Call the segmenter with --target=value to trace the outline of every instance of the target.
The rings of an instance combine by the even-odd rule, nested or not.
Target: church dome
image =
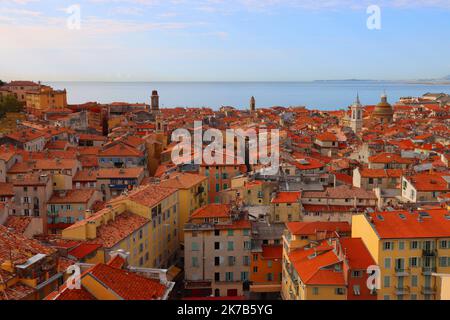
[[[381,117],[392,116],[393,114],[393,109],[391,105],[387,102],[387,96],[382,94],[381,101],[375,108],[373,114],[376,117]]]

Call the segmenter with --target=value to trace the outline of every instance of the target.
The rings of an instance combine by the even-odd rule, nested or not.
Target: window
[[[335,294],[338,295],[344,295],[345,293],[345,289],[343,288],[336,288],[335,290]]]
[[[235,264],[236,258],[233,256],[229,256],[228,259],[228,265],[230,266],[234,266]]]
[[[197,242],[192,242],[192,251],[199,251],[199,246]]]
[[[253,261],[257,261],[258,259],[258,255],[257,254],[253,254]]]
[[[249,266],[250,264],[250,260],[249,256],[243,256],[243,265],[245,266]]]
[[[318,295],[319,293],[319,288],[317,287],[313,287],[313,295]]]
[[[215,242],[214,246],[215,250],[220,250],[220,242]]]
[[[411,257],[410,260],[410,267],[418,267],[418,258],[416,257]]]
[[[249,279],[249,277],[248,272],[241,272],[241,281],[248,281]]]
[[[220,266],[220,257],[215,257],[214,261],[215,259],[215,266]]]
[[[445,240],[441,240],[440,243],[440,248],[442,249],[446,249],[447,247],[447,241]]]
[[[227,248],[228,251],[233,251],[234,249],[234,242],[232,241],[228,241]]]
[[[390,278],[389,276],[385,276],[384,279],[384,286],[385,288],[389,288],[390,286]]]
[[[361,294],[360,289],[360,285],[354,285],[353,288],[354,295],[359,296]]]
[[[411,287],[417,287],[418,285],[418,276],[416,275],[412,275],[411,278]]]
[[[266,277],[267,281],[273,281],[274,277],[273,273],[267,273]]]
[[[253,267],[253,273],[257,273],[258,271],[258,267],[254,266],[256,267]]]
[[[353,271],[352,272],[352,277],[355,278],[360,278],[361,276],[361,271],[355,270]]]
[[[198,258],[199,257],[192,257],[192,267],[199,267]]]
[[[227,235],[228,236],[233,236],[234,234],[234,230],[228,230]]]
[[[411,241],[410,246],[411,249],[417,249],[419,248],[418,241]]]
[[[250,230],[248,229],[244,229],[243,232],[244,237],[245,236],[249,236],[250,234]]]
[[[220,230],[215,230],[214,233],[215,236],[220,236]]]
[[[273,263],[272,260],[268,260],[267,262],[267,266],[268,268],[272,268]]]
[[[404,241],[400,241],[399,244],[399,250],[404,250],[405,245]]]
[[[221,273],[217,272],[215,274],[215,281],[220,281],[220,274]]]
[[[384,267],[387,269],[391,268],[391,258],[385,258],[384,263]]]
[[[233,272],[226,272],[226,280],[227,282],[231,282],[235,280],[233,280],[234,277]]]
[[[384,244],[383,249],[386,250],[393,250],[394,248],[394,243],[392,242],[386,241],[388,242],[384,242]]]
[[[442,267],[447,267],[448,265],[448,258],[446,257],[439,257],[439,266]]]
[[[244,250],[250,250],[251,248],[251,242],[249,241],[244,241]]]

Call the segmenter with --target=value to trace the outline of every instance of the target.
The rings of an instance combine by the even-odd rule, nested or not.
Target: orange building
[[[269,244],[271,245],[262,245],[262,250],[252,250],[250,280],[252,284],[250,287],[251,292],[260,293],[279,293],[281,289],[282,271],[282,259],[283,249],[282,245]]]
[[[67,95],[66,90],[55,90],[49,86],[40,85],[38,89],[32,90],[26,92],[26,106],[27,112],[36,115],[42,115],[43,112],[49,109],[63,109],[67,108]]]

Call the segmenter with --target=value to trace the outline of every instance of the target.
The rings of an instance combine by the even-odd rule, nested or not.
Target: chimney
[[[92,215],[92,211],[90,210],[85,210],[85,219],[89,219]]]

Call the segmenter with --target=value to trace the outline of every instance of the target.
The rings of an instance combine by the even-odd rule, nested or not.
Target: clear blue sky
[[[144,81],[286,81],[328,79],[404,79],[439,78],[450,74],[450,0],[392,0],[388,1],[342,0],[72,0],[0,0],[0,79],[67,80]],[[64,9],[77,2],[81,9],[81,30],[69,30],[66,26],[68,14]],[[381,30],[369,30],[366,26],[368,15],[365,10],[372,4],[378,4],[381,9]]]

